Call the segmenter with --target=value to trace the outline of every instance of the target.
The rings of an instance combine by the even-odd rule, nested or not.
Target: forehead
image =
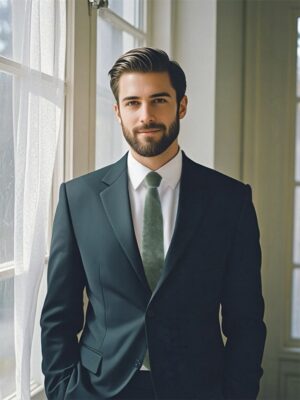
[[[174,88],[172,87],[169,75],[167,72],[148,72],[144,73],[140,72],[131,72],[122,74],[119,81],[119,100],[122,101],[122,98],[129,96],[148,97],[156,93],[165,92],[169,93],[171,97],[176,97],[176,93]]]

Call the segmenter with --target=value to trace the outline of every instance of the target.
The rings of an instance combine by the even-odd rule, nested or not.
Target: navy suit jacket
[[[152,294],[146,279],[133,228],[128,192],[127,155],[114,164],[70,181],[61,185],[59,202],[55,216],[48,269],[48,290],[41,317],[43,362],[42,366],[48,400],[94,400],[109,399],[121,391],[141,365],[148,346],[156,399],[256,399],[262,374],[261,364],[266,332],[263,320],[264,305],[261,287],[261,255],[258,224],[252,201],[250,186],[194,162],[183,154],[183,161],[177,217],[174,234],[166,257],[164,269],[156,288]],[[82,293],[85,287],[89,300],[84,321]],[[77,334],[83,329],[80,339]],[[221,330],[226,338],[224,343]],[[219,316],[221,308],[221,327]]]

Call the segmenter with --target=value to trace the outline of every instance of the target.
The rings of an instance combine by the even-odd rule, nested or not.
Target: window
[[[31,329],[34,319],[29,299],[35,304],[40,274],[44,266],[46,251],[45,234],[47,229],[49,196],[51,189],[51,179],[63,112],[64,92],[65,16],[65,0],[42,2],[38,0],[26,1],[0,0],[0,189],[0,342],[6,345],[0,346],[0,399],[13,399],[15,390],[20,390],[20,383],[16,386],[16,364],[23,377],[29,370],[30,359],[27,355],[31,342]],[[39,346],[33,343],[34,353],[31,371],[31,391],[42,387],[42,378],[40,369]],[[14,317],[18,321],[16,339],[17,356],[23,361],[18,363],[15,359]],[[21,282],[25,285],[22,291],[15,289]],[[33,264],[36,274],[30,274]],[[25,394],[29,386],[21,388]],[[37,242],[41,249],[37,251]],[[14,278],[17,272],[20,278]]]
[[[0,311],[0,343],[5,343],[5,346],[0,346],[0,398],[3,398],[15,390],[15,366],[13,332],[14,326],[13,300],[14,294],[13,264],[14,254],[14,167],[13,134],[12,95],[13,75],[9,71],[13,69],[12,52],[12,37],[11,4],[9,0],[0,0],[0,7],[0,111],[0,213],[0,302],[1,306]]]
[[[95,151],[96,169],[113,162],[122,156],[127,148],[127,144],[120,133],[120,128],[113,114],[113,109],[114,99],[109,86],[109,81],[108,72],[117,58],[125,52],[132,48],[139,47],[146,45],[147,40],[146,11],[147,4],[145,0],[129,0],[125,2],[117,0],[109,0],[109,8],[100,8],[97,19],[97,68],[96,111],[96,140]]]
[[[297,20],[297,58],[296,103],[296,124],[295,147],[295,176],[294,180],[295,184],[294,189],[294,226],[293,249],[293,262],[292,285],[292,307],[291,330],[291,335],[293,339],[300,339],[300,17]]]

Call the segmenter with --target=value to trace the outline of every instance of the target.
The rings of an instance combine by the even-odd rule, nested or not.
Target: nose
[[[147,124],[151,123],[155,121],[155,116],[153,110],[153,109],[151,106],[151,104],[145,103],[144,103],[140,109],[140,122],[144,124]]]

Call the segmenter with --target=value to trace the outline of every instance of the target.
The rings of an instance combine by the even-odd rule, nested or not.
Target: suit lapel
[[[152,294],[151,300],[162,286],[186,249],[195,232],[199,227],[203,219],[210,200],[211,193],[206,182],[206,176],[205,169],[192,161],[183,154],[183,160],[177,216],[174,232],[165,261],[165,265],[157,286]],[[146,278],[133,227],[128,189],[127,154],[122,159],[113,165],[102,180],[109,186],[100,193],[101,201],[115,235],[129,260],[133,268],[148,294],[151,295],[151,291]]]
[[[145,274],[135,235],[133,226],[129,196],[128,191],[127,156],[126,154],[120,161],[113,165],[102,180],[109,186],[99,194],[105,211],[114,232],[119,242],[141,282],[149,293],[151,293]]]
[[[183,154],[183,160],[177,216],[174,232],[166,257],[163,271],[157,286],[152,295],[152,298],[161,287],[187,247],[194,234],[196,229],[198,229],[203,219],[209,203],[210,193],[206,184],[205,173],[205,169],[192,161]]]

